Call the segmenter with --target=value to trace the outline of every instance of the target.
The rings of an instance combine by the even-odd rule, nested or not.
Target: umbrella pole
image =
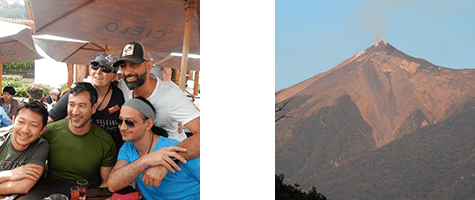
[[[3,91],[2,85],[3,79],[3,70],[2,63],[0,63],[0,77],[2,81],[0,83],[0,87],[2,90]]]
[[[191,35],[191,25],[193,12],[193,8],[189,6],[186,10],[186,16],[185,25],[184,38],[182,54],[182,58],[180,74],[179,85],[180,89],[184,91],[185,89],[186,74],[187,70],[188,58],[189,47]]]

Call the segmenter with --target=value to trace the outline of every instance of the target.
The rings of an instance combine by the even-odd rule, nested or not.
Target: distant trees
[[[312,185],[312,189],[307,192],[302,192],[299,184],[296,184],[292,185],[283,183],[284,178],[284,174],[281,174],[277,175],[276,173],[275,178],[275,200],[327,200],[327,198],[322,194],[318,192],[316,188]]]
[[[3,63],[2,66],[4,70],[33,70],[35,65],[35,61],[33,60],[31,60],[29,61],[11,62]]]
[[[25,5],[22,5],[17,2],[11,4],[9,3],[5,0],[0,0],[0,17],[16,19],[20,19],[27,20],[28,18],[26,7]]]

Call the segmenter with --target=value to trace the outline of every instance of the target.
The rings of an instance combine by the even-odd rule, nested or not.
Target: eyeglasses
[[[46,108],[46,105],[41,101],[36,100],[34,99],[28,98],[24,98],[22,101],[22,103],[26,103],[33,104],[37,105],[43,108]]]
[[[116,121],[120,127],[123,123],[124,121],[126,125],[130,128],[134,128],[135,124],[134,122],[128,119],[126,120],[120,119],[122,118],[117,118]]]
[[[91,63],[91,69],[96,70],[98,70],[100,68],[102,72],[106,73],[110,73],[112,70],[105,67],[106,66],[101,66],[97,63],[93,63],[92,65]]]

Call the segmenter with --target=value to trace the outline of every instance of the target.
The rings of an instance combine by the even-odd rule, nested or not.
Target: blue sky
[[[416,1],[403,0],[399,1],[385,0],[381,1],[363,0],[355,1],[345,0],[325,1],[303,0],[299,1],[275,0],[275,91],[289,87],[322,72],[328,71],[335,66],[383,38],[393,46],[411,56],[424,59],[436,65],[456,69],[475,68],[475,20],[473,13],[475,9],[475,1],[456,1],[450,2],[446,0]]]

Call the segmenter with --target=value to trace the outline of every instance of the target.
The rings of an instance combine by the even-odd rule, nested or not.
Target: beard
[[[141,86],[145,83],[147,74],[146,72],[140,75],[141,76],[136,75],[132,75],[124,76],[123,79],[127,86],[130,90],[134,90]],[[128,76],[129,77],[133,77],[134,76],[136,77],[136,81],[130,82],[127,81]]]
[[[81,128],[85,126],[90,122],[91,122],[91,117],[90,117],[86,119],[85,117],[81,117],[80,120],[74,120],[75,119],[70,116],[70,121],[69,121],[71,126],[73,126],[75,128]]]

